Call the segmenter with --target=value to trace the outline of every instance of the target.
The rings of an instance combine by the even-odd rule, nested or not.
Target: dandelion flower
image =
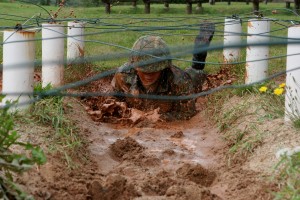
[[[282,88],[277,88],[274,90],[274,94],[279,96],[283,93],[284,89]]]
[[[259,90],[261,93],[266,92],[268,88],[264,86],[263,85],[260,89],[259,87]]]
[[[285,83],[281,83],[279,86],[279,88],[283,88],[287,85]]]

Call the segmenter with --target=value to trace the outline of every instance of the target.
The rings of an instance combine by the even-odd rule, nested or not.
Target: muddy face
[[[161,74],[161,71],[148,73],[144,72],[140,71],[142,70],[137,69],[137,73],[144,87],[150,86],[156,82],[159,78]]]

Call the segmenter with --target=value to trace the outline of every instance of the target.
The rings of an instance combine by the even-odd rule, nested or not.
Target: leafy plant
[[[14,129],[14,123],[12,115],[8,112],[8,107],[0,110],[0,172],[0,199],[27,199],[31,198],[18,187],[13,178],[13,173],[21,173],[31,168],[35,164],[41,165],[46,162],[46,158],[43,151],[39,146],[35,146],[29,143],[25,143],[18,141],[20,136]],[[14,153],[13,148],[20,148],[20,147],[24,149],[25,153]],[[31,156],[25,156],[29,154]]]

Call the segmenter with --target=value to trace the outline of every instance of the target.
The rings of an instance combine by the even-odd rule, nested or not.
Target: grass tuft
[[[272,177],[279,181],[278,184],[280,187],[280,191],[274,194],[275,198],[275,200],[285,200],[287,199],[292,200],[296,200],[300,199],[300,152],[298,152],[290,156],[284,156],[276,166],[275,169],[280,171],[278,177]]]

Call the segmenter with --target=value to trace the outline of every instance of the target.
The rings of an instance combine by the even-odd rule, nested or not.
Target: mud
[[[143,152],[144,148],[140,145],[133,139],[131,137],[127,137],[124,139],[119,139],[114,143],[110,146],[110,148],[114,156],[123,160],[125,160],[128,158],[132,157],[136,154]]]
[[[88,192],[87,199],[93,200],[94,199],[113,200],[111,199],[120,200],[127,200],[140,196],[140,195],[132,184],[128,184],[127,180],[124,177],[117,174],[113,174],[109,176],[103,186],[101,183],[97,181],[92,181],[94,182],[87,184]]]
[[[216,177],[216,173],[215,172],[211,172],[204,168],[199,164],[194,165],[187,163],[186,163],[176,171],[176,173],[178,176],[179,177],[187,179],[203,186],[205,186],[207,187],[211,185]]]
[[[99,110],[99,102],[105,102],[103,98],[84,98],[79,101],[72,99],[68,102],[72,107],[72,111],[68,113],[70,119],[76,123],[81,131],[81,136],[86,139],[86,155],[81,158],[73,169],[68,169],[66,161],[60,158],[64,155],[48,154],[48,164],[33,169],[18,179],[23,188],[37,199],[69,200],[82,200],[86,199],[93,200],[125,200],[129,199],[142,200],[188,200],[192,199],[205,200],[235,199],[233,200],[273,199],[269,192],[273,188],[264,180],[259,173],[243,169],[243,165],[239,163],[228,166],[226,154],[228,151],[227,144],[222,140],[218,131],[207,118],[206,113],[202,112],[208,100],[204,97],[197,100],[198,114],[189,120],[165,122],[158,120],[156,111],[149,114],[141,113],[145,116],[154,116],[153,118],[133,121],[129,123],[120,115],[114,118],[118,113],[114,113],[118,108],[110,115],[105,115],[107,119],[112,119],[113,123],[106,123],[102,120],[97,120],[95,115],[88,112]],[[89,86],[90,90],[105,92],[110,86],[110,78],[100,80]],[[228,76],[219,74],[213,77],[217,80],[221,80],[219,84],[227,84]]]

